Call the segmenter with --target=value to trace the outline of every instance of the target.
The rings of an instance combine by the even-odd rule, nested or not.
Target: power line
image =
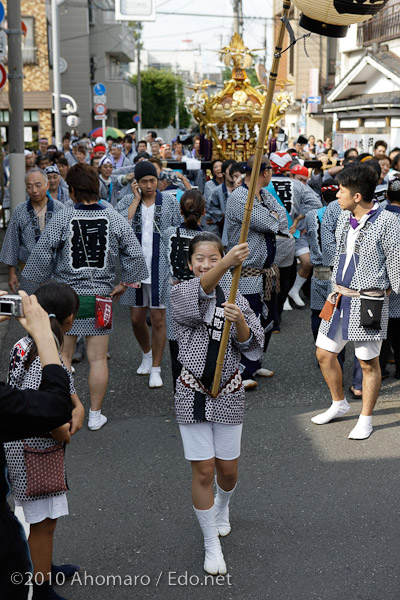
[[[233,18],[233,15],[208,14],[204,13],[185,13],[169,11],[156,11],[157,14],[168,15],[190,16],[195,17],[199,17],[226,18]],[[277,17],[271,17],[249,16],[243,16],[242,18],[245,20],[273,21],[274,22],[280,19]],[[294,20],[293,18],[289,20]]]

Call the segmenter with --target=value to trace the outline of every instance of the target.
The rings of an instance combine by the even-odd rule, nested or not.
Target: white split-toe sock
[[[360,440],[367,439],[371,434],[373,430],[372,423],[372,416],[360,415],[357,423],[348,436],[349,439],[353,439]]]
[[[232,490],[228,491],[223,490],[218,484],[217,479],[215,479],[217,493],[215,497],[214,504],[216,512],[216,521],[217,531],[219,536],[224,537],[228,535],[231,531],[231,527],[229,519],[229,505],[230,499],[236,488],[237,483]]]
[[[158,388],[163,386],[163,382],[161,376],[161,367],[151,367],[150,372],[149,383],[149,387],[152,388]]]
[[[95,431],[101,429],[107,422],[107,417],[101,413],[101,410],[95,411],[91,411],[93,410],[89,409],[89,413],[88,426],[89,430]]]
[[[286,311],[291,311],[293,310],[289,300],[289,298],[287,298],[283,306],[283,310]]]
[[[329,409],[328,410],[313,417],[311,420],[313,423],[321,425],[329,423],[333,419],[340,417],[347,413],[350,409],[350,405],[348,403],[346,399],[339,401],[333,401]]]
[[[216,513],[215,504],[208,510],[199,510],[193,507],[197,518],[203,533],[204,541],[205,557],[203,567],[206,572],[212,575],[224,575],[227,573],[227,569],[218,535],[216,523]]]
[[[142,352],[142,361],[136,372],[139,375],[145,375],[149,374],[152,367],[152,350],[150,350],[150,351],[146,353]]]

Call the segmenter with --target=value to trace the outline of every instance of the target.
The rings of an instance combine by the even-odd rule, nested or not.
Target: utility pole
[[[137,62],[137,111],[141,120],[142,118],[141,87],[141,69],[140,52],[141,48],[140,37],[140,32],[139,34],[137,44],[137,57],[138,55]],[[137,141],[141,141],[141,121],[139,121],[137,125]]]
[[[241,37],[243,34],[243,17],[242,0],[233,0],[233,32],[239,34]]]
[[[59,23],[58,5],[62,3],[65,0],[51,0],[51,12],[52,46],[53,80],[53,99],[54,113],[55,135],[55,143],[57,148],[61,147],[62,133],[61,100],[60,98],[61,92],[60,55],[60,46]]]
[[[9,122],[9,150],[10,184],[11,200],[10,209],[12,214],[17,204],[25,200],[26,194],[24,178],[25,168],[24,145],[24,131],[23,127],[24,119],[23,88],[23,68],[21,38],[22,34],[21,25],[21,13],[20,0],[7,0],[8,40],[8,52],[9,106],[10,115]]]
[[[240,0],[233,0],[233,31],[234,35],[235,33],[239,34],[239,10]]]

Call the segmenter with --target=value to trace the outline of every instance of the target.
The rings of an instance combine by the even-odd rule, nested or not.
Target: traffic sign
[[[99,103],[94,106],[94,111],[96,115],[103,116],[107,113],[107,107],[103,104]]]
[[[104,95],[100,95],[102,96],[94,96],[93,99],[94,104],[103,103],[101,104],[106,104],[107,102],[107,97]]]
[[[3,65],[1,63],[0,66],[0,89],[3,88],[7,80],[7,73]]]
[[[308,104],[321,104],[321,96],[309,96],[307,102],[308,100]]]
[[[5,11],[4,6],[2,2],[0,2],[0,24],[3,20],[5,15]]]
[[[133,116],[133,122],[136,123],[140,123],[141,119],[140,115],[137,114]]]
[[[94,94],[100,96],[105,95],[106,91],[106,86],[102,83],[97,83],[94,87]]]
[[[94,120],[99,120],[106,121],[107,117],[106,113],[105,115],[94,115]]]

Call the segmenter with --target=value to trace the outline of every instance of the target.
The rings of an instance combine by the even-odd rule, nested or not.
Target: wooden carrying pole
[[[288,18],[291,5],[290,0],[283,0],[282,14],[274,57],[269,77],[269,82],[266,99],[264,104],[259,135],[256,146],[249,189],[245,208],[239,244],[246,242],[247,239],[257,182],[259,176],[261,163],[264,152],[264,147],[274,94],[285,31],[285,17]],[[221,341],[216,366],[211,394],[213,398],[217,397],[221,379],[222,371],[231,325],[230,321],[226,319]],[[234,270],[229,298],[229,303],[235,304],[238,289],[242,265],[237,265]]]

